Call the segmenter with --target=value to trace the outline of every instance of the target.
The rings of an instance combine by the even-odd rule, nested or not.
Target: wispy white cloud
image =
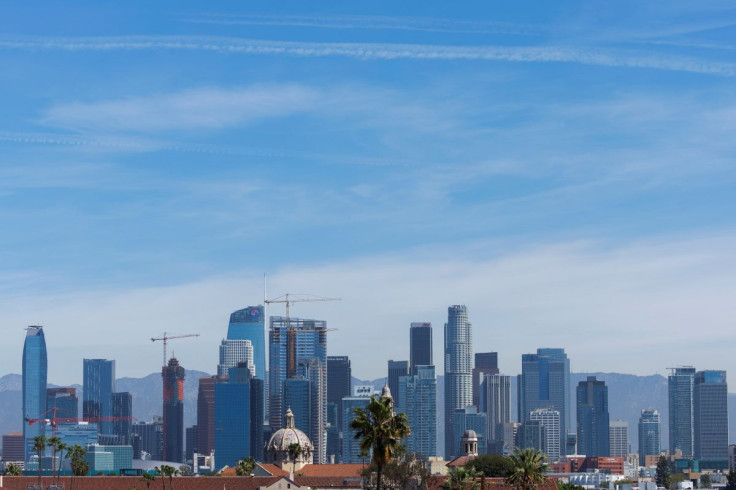
[[[570,46],[455,46],[373,43],[329,43],[269,41],[214,37],[188,37],[147,36],[143,37],[67,38],[7,38],[0,40],[0,49],[89,51],[132,50],[192,50],[254,55],[283,55],[307,57],[327,57],[338,56],[369,60],[396,60],[407,59],[443,61],[461,60],[472,61],[499,61],[529,63],[550,62],[575,63],[604,66],[669,70],[727,76],[736,75],[736,63],[636,50]]]

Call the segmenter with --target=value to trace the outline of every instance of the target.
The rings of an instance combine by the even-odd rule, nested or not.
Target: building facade
[[[510,376],[495,374],[488,374],[483,376],[480,386],[480,411],[487,413],[488,428],[487,431],[489,443],[497,443],[503,441],[503,425],[510,422],[511,418],[510,407],[510,391],[511,380]]]
[[[227,376],[230,368],[238,366],[241,363],[247,363],[249,369],[253,377],[258,376],[254,360],[254,349],[251,341],[246,339],[222,339],[219,349],[219,362],[217,375],[223,378]],[[263,372],[259,377],[263,380]]]
[[[347,356],[327,356],[327,421],[328,425],[327,448],[327,455],[328,461],[333,455],[336,461],[341,461],[342,446],[340,434],[340,429],[342,425],[342,414],[341,405],[343,397],[349,397],[351,393],[352,379],[351,363]]]
[[[472,326],[468,319],[468,313],[465,305],[453,305],[448,308],[448,320],[445,325],[444,336],[444,358],[445,408],[445,437],[444,452],[447,459],[460,455],[460,439],[465,430],[456,434],[453,430],[453,417],[456,410],[464,409],[472,404],[472,371],[473,365]]]
[[[639,455],[639,466],[645,466],[646,456],[655,456],[661,454],[661,424],[659,411],[652,409],[646,409],[641,411],[638,427],[639,433],[638,432],[639,447],[638,451]]]
[[[74,419],[78,418],[78,398],[76,392],[76,388],[72,387],[60,387],[56,388],[47,388],[46,392],[47,402],[47,413],[50,417],[54,416],[58,418]]]
[[[694,456],[698,459],[717,459],[728,460],[728,431],[727,386],[726,371],[706,370],[695,373],[694,381]]]
[[[433,360],[433,354],[432,325],[428,322],[412,322],[410,325],[410,353],[409,366],[411,375],[416,375],[416,370],[417,366],[427,366],[434,365]]]
[[[418,365],[415,370],[416,374],[401,377],[399,381],[399,389],[401,404],[397,410],[406,414],[408,419],[411,435],[404,441],[408,451],[426,458],[437,455],[437,447],[436,443],[437,435],[437,386],[434,366]]]
[[[182,462],[184,455],[184,422],[183,417],[185,369],[181,366],[176,358],[172,357],[162,370],[163,384],[163,460],[174,462]]]
[[[249,306],[240,310],[233,312],[230,316],[227,338],[229,340],[250,340],[253,353],[253,360],[255,367],[255,376],[264,380],[266,379],[266,357],[265,326],[264,307],[260,306]],[[282,414],[278,414],[279,420]]]
[[[569,425],[570,407],[570,362],[563,348],[539,348],[535,354],[522,354],[522,373],[517,377],[518,409],[518,418],[520,422],[528,421],[529,413],[538,408],[551,408],[560,412],[560,427],[561,447],[565,447],[565,440]]]
[[[609,457],[617,457],[626,458],[629,452],[628,426],[628,422],[624,420],[617,420],[609,422]]]
[[[203,377],[198,380],[197,419],[197,441],[196,445],[198,454],[210,455],[214,449],[214,420],[215,398],[215,386],[217,382],[222,382],[222,378],[214,377]]]
[[[694,453],[694,422],[693,401],[694,379],[696,371],[694,367],[686,366],[685,367],[671,368],[671,372],[668,378],[669,426],[669,449],[672,454],[679,449],[684,457],[692,457]]]
[[[595,376],[588,376],[585,381],[580,381],[576,389],[577,411],[577,434],[578,452],[589,457],[607,457],[610,449],[608,399],[608,389],[603,381],[597,380]]]
[[[346,464],[362,463],[366,463],[370,461],[370,456],[362,455],[360,448],[360,440],[355,438],[355,430],[350,427],[351,422],[355,417],[354,409],[358,408],[365,409],[370,402],[371,398],[370,394],[366,393],[366,396],[355,396],[342,398],[342,410],[343,414],[342,418],[343,424],[341,430],[343,435],[342,440],[342,462]]]
[[[28,326],[26,330],[23,352],[22,377],[22,388],[23,434],[25,449],[25,460],[27,464],[29,456],[32,454],[33,438],[44,434],[44,426],[39,423],[31,424],[28,419],[48,418],[46,403],[47,375],[48,366],[46,344],[42,326]]]
[[[131,439],[131,433],[133,416],[132,405],[132,395],[127,392],[116,392],[112,394],[112,416],[114,420],[111,421],[112,427],[112,434],[118,437],[118,444],[123,445],[128,445],[132,444]]]
[[[487,414],[479,411],[474,405],[469,405],[464,408],[454,410],[452,420],[452,425],[451,429],[454,434],[459,434],[458,438],[453,449],[453,454],[461,455],[465,455],[463,443],[463,436],[466,431],[470,430],[474,432],[476,437],[477,447],[482,449],[481,453],[485,454],[488,446],[487,426],[488,428]]]
[[[496,352],[486,352],[484,353],[475,353],[474,358],[474,366],[472,370],[472,379],[473,405],[480,407],[482,403],[480,400],[480,385],[482,382],[485,375],[499,374],[498,363],[498,356]]]
[[[528,421],[536,421],[541,423],[544,429],[544,451],[549,461],[556,461],[562,454],[560,432],[560,415],[559,411],[549,408],[539,408],[530,412]]]
[[[112,395],[115,391],[115,361],[106,359],[83,359],[83,418],[87,421],[97,422],[102,418],[109,419],[112,415]],[[101,434],[112,435],[112,421],[104,420],[98,423]]]
[[[392,360],[388,360],[388,372],[387,383],[394,399],[394,404],[398,408],[401,404],[399,389],[399,382],[400,378],[409,375],[409,361],[403,360],[396,361]]]

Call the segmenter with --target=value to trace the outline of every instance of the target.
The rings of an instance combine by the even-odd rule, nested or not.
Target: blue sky
[[[382,377],[386,360],[407,357],[409,321],[433,321],[437,364],[441,367],[442,325],[448,304],[467,303],[475,329],[476,351],[499,350],[502,370],[517,373],[521,354],[545,345],[567,347],[575,370],[611,370],[648,374],[679,364],[731,370],[736,286],[735,234],[736,10],[731,2],[557,2],[371,3],[237,2],[127,2],[123,4],[31,2],[0,6],[0,261],[0,319],[11,345],[21,346],[25,324],[46,325],[53,382],[79,382],[82,356],[117,358],[119,375],[139,376],[158,369],[158,348],[146,339],[162,332],[201,332],[201,339],[175,346],[184,366],[212,372],[229,311],[262,300],[261,274],[268,273],[270,296],[291,292],[343,297],[343,302],[296,305],[293,314],[323,318],[339,329],[330,336],[330,355],[351,355],[356,376]],[[20,371],[20,348],[0,361],[0,372]]]

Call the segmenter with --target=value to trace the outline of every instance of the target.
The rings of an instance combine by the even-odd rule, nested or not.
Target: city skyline
[[[541,346],[565,347],[577,370],[666,374],[666,367],[684,363],[736,372],[736,361],[727,349],[736,339],[731,323],[736,295],[734,125],[736,65],[732,58],[736,11],[720,2],[622,2],[597,8],[582,0],[557,5],[539,1],[517,4],[424,2],[420,8],[383,1],[350,5],[330,0],[317,7],[302,2],[218,4],[129,2],[115,7],[84,0],[69,5],[1,5],[0,58],[3,64],[0,124],[0,257],[0,319],[13,346],[22,343],[24,326],[41,323],[57,348],[49,359],[51,382],[65,385],[78,380],[78,358],[116,358],[119,373],[137,377],[160,369],[160,346],[147,340],[164,332],[201,333],[201,337],[170,344],[187,368],[208,371],[230,313],[263,302],[263,273],[268,275],[267,297],[299,292],[344,299],[338,302],[295,305],[293,316],[325,319],[332,327],[330,353],[351,356],[354,372],[367,379],[382,376],[385,360],[408,358],[394,331],[416,321],[444,325],[446,304],[466,304],[474,319],[476,350],[501,352],[500,370],[511,375],[521,372],[518,355]],[[614,351],[626,349],[630,356],[598,356],[585,344],[592,334]],[[14,351],[0,360],[0,373],[18,372],[22,354]],[[433,360],[441,374],[442,341],[435,335]],[[271,304],[266,315],[284,315],[284,309]],[[385,351],[379,363],[362,352]]]

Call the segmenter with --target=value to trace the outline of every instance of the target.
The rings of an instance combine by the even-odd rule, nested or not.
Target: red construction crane
[[[173,335],[169,336],[167,332],[164,332],[162,337],[156,338],[151,338],[152,343],[159,340],[163,341],[163,366],[166,366],[167,362],[166,356],[167,350],[167,341],[171,339],[175,339],[193,337],[199,337],[199,334],[193,334]]]

